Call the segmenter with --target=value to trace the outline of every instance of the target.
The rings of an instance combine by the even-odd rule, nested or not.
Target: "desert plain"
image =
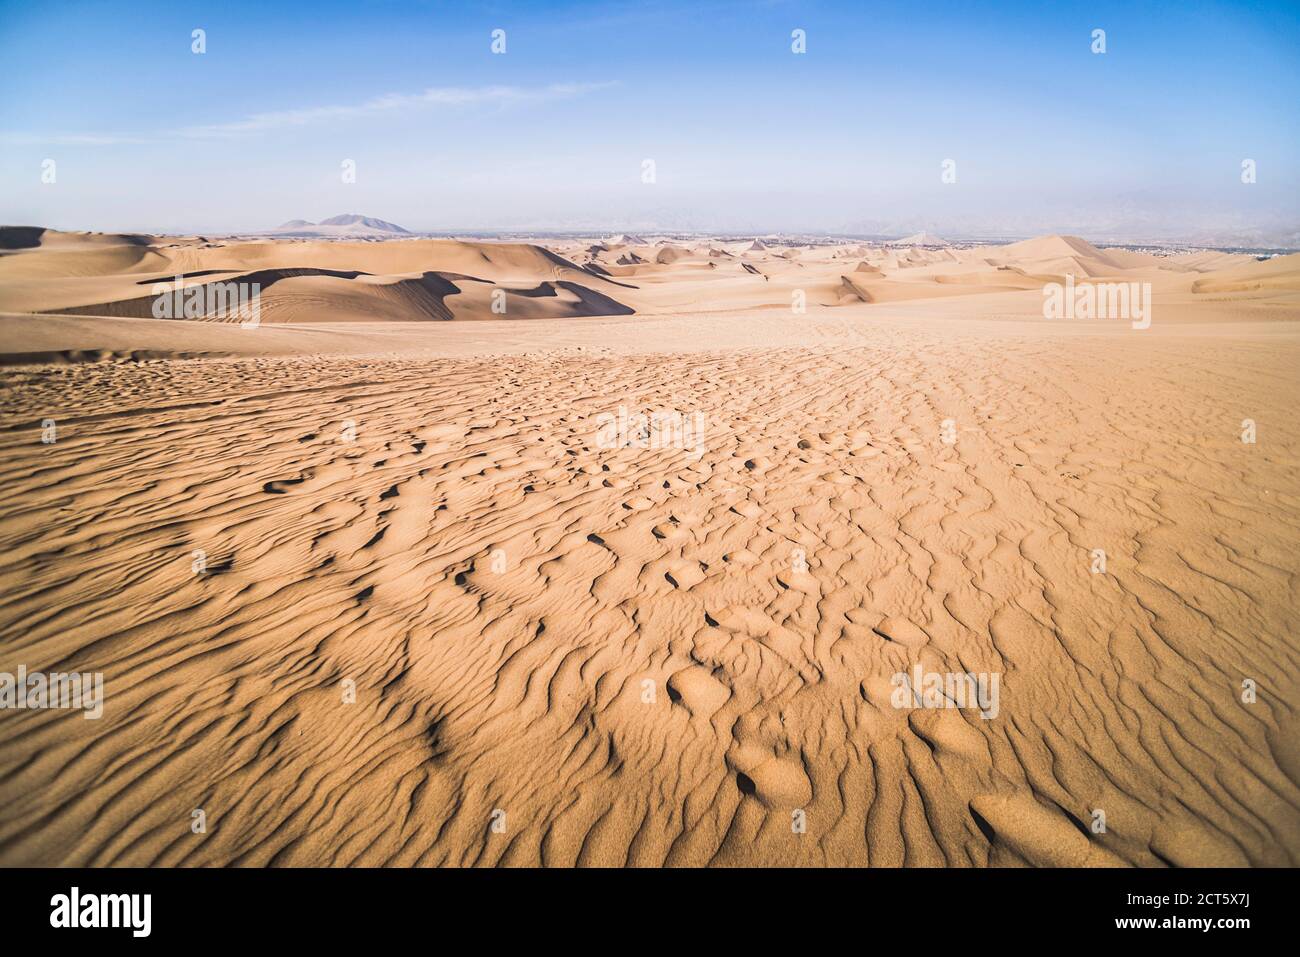
[[[0,712],[0,865],[1191,866],[1300,865],[1300,385],[1300,258],[1205,251],[1161,256],[1054,235],[998,246],[634,238],[518,242],[418,239],[378,242],[111,235],[9,227],[0,234],[0,671],[103,673],[103,715],[51,708]],[[1044,288],[1069,281],[1148,284],[1151,321],[1044,317]],[[220,283],[258,285],[258,322],[155,317],[156,286]],[[997,708],[898,705],[898,674],[997,675]],[[656,443],[601,428],[620,415],[686,415],[703,426],[690,442]]]

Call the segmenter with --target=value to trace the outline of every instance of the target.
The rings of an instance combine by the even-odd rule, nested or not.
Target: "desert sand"
[[[1300,419],[1300,259],[1211,253],[1161,257],[1054,235],[1003,246],[811,245],[622,237],[558,243],[240,241],[5,230],[0,235],[0,470],[0,670],[103,672],[104,716],[55,709],[0,712],[0,865],[1300,865]],[[1065,278],[1151,284],[1152,322],[1044,318],[1042,287]],[[181,275],[184,283],[259,282],[261,323],[153,318],[151,287]],[[923,671],[1000,675],[998,711],[895,706],[893,676]],[[702,416],[694,448],[602,444],[599,424],[620,409]]]

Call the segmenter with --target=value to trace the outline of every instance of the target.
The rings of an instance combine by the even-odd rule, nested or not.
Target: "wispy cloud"
[[[151,143],[178,140],[222,139],[255,135],[282,129],[382,115],[393,115],[429,107],[505,106],[577,97],[616,85],[610,82],[556,84],[533,88],[510,86],[428,88],[420,92],[385,94],[357,104],[339,104],[252,114],[236,121],[188,126],[150,133],[52,133],[0,132],[0,141],[13,145],[110,145]]]
[[[158,141],[158,137],[136,134],[108,133],[57,133],[49,134],[0,131],[0,143],[19,146],[35,145],[40,146],[78,146],[85,145],[90,146],[151,143]]]
[[[259,113],[234,122],[186,127],[177,131],[177,135],[186,138],[216,138],[243,135],[277,129],[384,114],[397,113],[430,106],[504,105],[575,97],[612,85],[607,83],[573,83],[528,89],[511,86],[429,88],[419,93],[383,95],[359,104],[322,106],[304,109]]]

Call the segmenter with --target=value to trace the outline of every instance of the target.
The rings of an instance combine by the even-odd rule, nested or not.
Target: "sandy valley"
[[[244,240],[103,235],[6,228],[0,246],[0,581],[0,672],[103,674],[103,716],[63,707],[12,710],[0,720],[0,863],[54,865],[1300,865],[1300,381],[1300,254],[1264,260],[1219,251],[1157,256],[1054,235],[997,247],[619,238],[561,242]],[[1045,285],[1132,282],[1150,295],[1149,318],[1044,318]],[[257,285],[255,324],[209,311],[156,319],[159,294],[218,283]],[[996,678],[996,703],[926,699],[912,674]],[[643,416],[702,422],[688,441],[646,442]]]

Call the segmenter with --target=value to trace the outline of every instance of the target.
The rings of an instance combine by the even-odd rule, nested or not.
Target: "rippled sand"
[[[1036,289],[887,306],[862,302],[797,314],[693,294],[713,311],[677,308],[668,263],[660,302],[618,319],[247,330],[202,325],[198,359],[173,358],[192,323],[21,316],[0,319],[4,351],[76,359],[79,349],[137,346],[140,360],[9,367],[0,396],[0,670],[104,672],[106,705],[99,721],[73,711],[0,711],[0,863],[100,865],[1000,865],[1300,864],[1298,680],[1300,305],[1294,292],[1212,290],[1222,301],[1171,303],[1152,327],[1042,320]],[[893,675],[922,671],[999,675],[998,710],[895,707]],[[600,421],[620,407],[702,415],[705,428],[695,448],[602,447]],[[1257,442],[1242,443],[1243,419],[1256,422]],[[56,421],[56,442],[41,442],[45,418]]]

